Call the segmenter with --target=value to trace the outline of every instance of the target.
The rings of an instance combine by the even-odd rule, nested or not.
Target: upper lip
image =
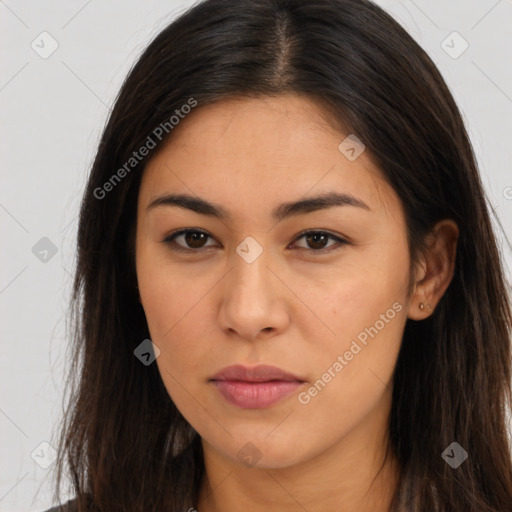
[[[225,368],[213,376],[210,380],[226,380],[252,382],[266,382],[274,380],[283,381],[297,381],[302,382],[304,380],[277,367],[268,365],[261,365],[253,367],[248,367],[241,365],[233,365]]]

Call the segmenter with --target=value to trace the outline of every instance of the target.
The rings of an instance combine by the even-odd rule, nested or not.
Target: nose
[[[289,323],[289,315],[290,311],[288,307],[289,291],[282,281],[287,281],[279,276],[278,265],[272,263],[265,250],[260,256],[250,263],[235,253],[232,258],[232,268],[223,281],[223,285],[221,289],[222,297],[221,307],[219,313],[219,320],[221,328],[232,337],[235,332],[239,337],[249,340],[253,340],[260,336],[268,337],[283,331]]]

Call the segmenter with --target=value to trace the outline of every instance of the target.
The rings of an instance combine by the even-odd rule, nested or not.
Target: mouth
[[[299,377],[273,366],[262,365],[251,368],[240,365],[235,365],[226,368],[214,375],[210,380],[226,401],[235,406],[246,409],[257,409],[266,408],[280,401],[296,392],[306,381]]]

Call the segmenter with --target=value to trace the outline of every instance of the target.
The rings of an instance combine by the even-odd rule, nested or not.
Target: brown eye
[[[299,246],[300,250],[301,249],[309,250],[313,252],[326,252],[330,251],[333,246],[349,244],[349,242],[330,233],[322,231],[308,231],[301,234],[296,240],[305,239],[308,247]],[[334,241],[339,243],[337,244],[335,243],[330,245],[326,245],[330,239]]]
[[[322,233],[315,233],[313,234],[308,234],[305,238],[310,247],[314,249],[323,249],[328,242],[329,237]]]
[[[210,247],[204,243],[211,237],[205,232],[198,230],[188,230],[182,230],[175,233],[166,238],[163,242],[165,243],[172,244],[176,250],[190,251],[199,250],[205,247]],[[183,242],[178,243],[177,239],[182,239]]]
[[[190,247],[195,248],[199,248],[203,246],[208,236],[201,232],[186,232],[188,233],[184,234],[184,238],[186,242]]]

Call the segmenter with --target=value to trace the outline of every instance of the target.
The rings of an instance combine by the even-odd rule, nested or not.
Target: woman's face
[[[317,104],[294,94],[271,98],[227,100],[192,111],[175,129],[171,142],[151,159],[144,172],[138,201],[136,263],[140,295],[153,343],[160,349],[157,365],[169,395],[187,420],[201,436],[206,450],[233,462],[270,468],[288,467],[336,450],[349,441],[354,453],[382,439],[391,401],[391,380],[408,311],[409,256],[404,215],[397,195],[381,177],[361,146],[346,139],[349,133],[340,133],[327,125]],[[196,209],[168,201],[148,208],[155,199],[172,194],[215,205]],[[250,372],[262,365],[272,365],[291,375]],[[345,195],[345,201],[308,202],[326,194]],[[248,370],[218,377],[218,373],[231,365],[242,365]],[[171,234],[184,229],[191,230],[170,240]]]

